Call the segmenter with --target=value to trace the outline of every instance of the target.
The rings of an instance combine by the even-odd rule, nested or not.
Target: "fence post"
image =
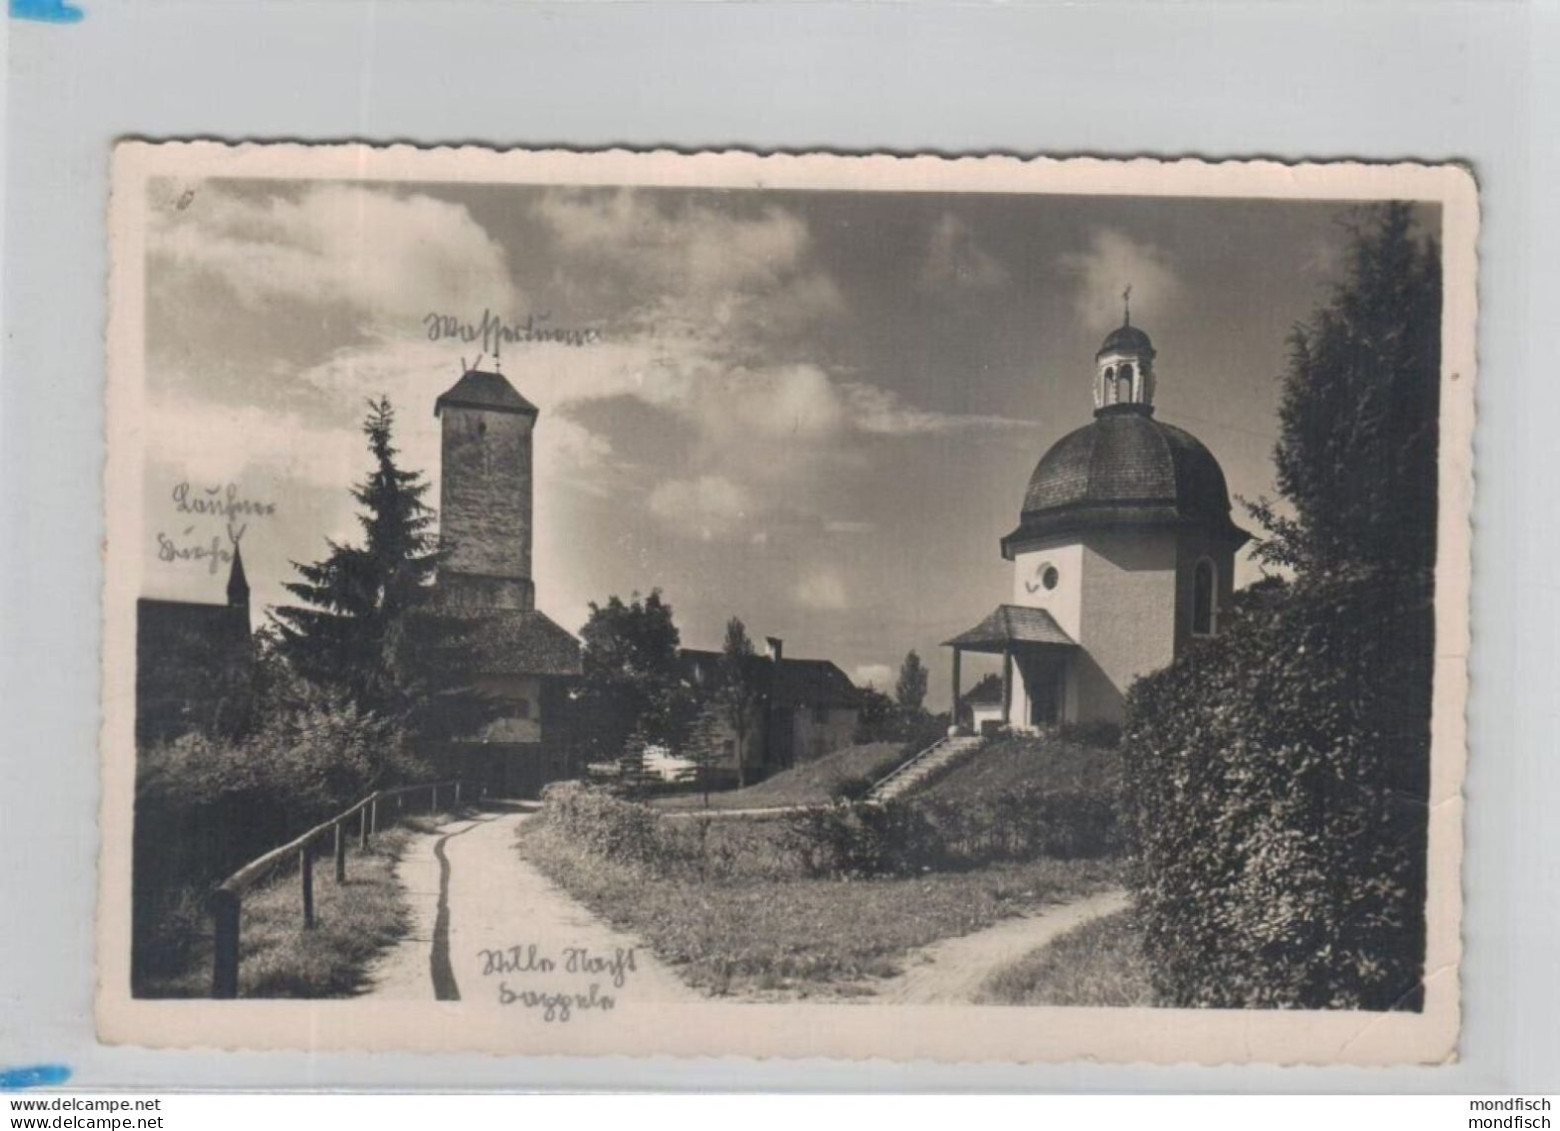
[[[220,887],[212,896],[211,909],[214,923],[213,958],[211,996],[216,999],[235,999],[238,991],[239,939],[240,929],[241,897]]]
[[[338,820],[334,826],[334,878],[336,883],[340,884],[345,882],[346,874],[346,840],[342,823]]]
[[[315,922],[313,880],[312,845],[306,843],[299,851],[300,878],[303,913],[303,925],[305,929],[312,928]]]
[[[461,803],[461,781],[457,779],[454,784],[454,809],[459,810]]]
[[[396,807],[396,812],[398,817],[403,813],[404,805],[404,793],[398,791],[395,795]]]
[[[359,819],[359,851],[366,851],[369,843],[368,805],[364,804],[358,811]]]
[[[370,803],[370,828],[373,833],[377,833],[378,829],[378,820],[377,797]]]
[[[438,785],[435,783],[431,788],[430,811],[430,816],[438,813]]]

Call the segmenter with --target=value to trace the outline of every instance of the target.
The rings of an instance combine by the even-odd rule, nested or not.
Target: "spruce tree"
[[[328,542],[329,556],[315,563],[292,563],[300,578],[284,586],[302,603],[272,609],[281,651],[300,675],[318,685],[343,690],[362,709],[387,717],[404,717],[413,707],[415,679],[406,662],[406,614],[426,603],[439,558],[432,511],[423,500],[430,487],[420,472],[399,468],[393,443],[394,411],[387,397],[371,401],[362,428],[375,462],[374,470],[350,492],[361,508],[357,517],[365,535],[362,546]]]

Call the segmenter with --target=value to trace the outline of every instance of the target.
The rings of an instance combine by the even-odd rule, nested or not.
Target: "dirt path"
[[[410,933],[370,970],[371,995],[444,1000],[498,999],[505,989],[515,994],[570,995],[611,994],[640,1001],[691,1001],[699,997],[633,938],[611,928],[551,883],[517,854],[515,832],[530,813],[484,813],[413,840],[396,869],[414,907]]]
[[[1071,929],[1093,919],[1122,910],[1128,905],[1128,893],[1117,888],[1071,903],[1058,905],[1028,916],[1007,920],[981,931],[932,944],[908,956],[905,972],[882,983],[875,997],[863,1000],[900,1003],[929,1004],[969,1003],[990,974]]]

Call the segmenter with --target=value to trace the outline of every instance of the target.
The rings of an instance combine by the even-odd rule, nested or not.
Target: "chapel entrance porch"
[[[1069,720],[1068,687],[1070,670],[1078,646],[1044,609],[1012,605],[1001,605],[974,627],[945,642],[952,651],[952,682],[954,710],[954,732],[965,733],[997,729],[1029,730]],[[970,726],[963,725],[960,709],[962,696],[962,659],[966,651],[1001,656],[1001,699],[995,704],[972,704]]]

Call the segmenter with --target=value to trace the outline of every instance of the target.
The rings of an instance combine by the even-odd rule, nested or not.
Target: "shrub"
[[[189,733],[171,743],[143,749],[138,753],[133,856],[133,965],[135,976],[176,965],[204,912],[204,899],[214,885],[246,862],[283,843],[381,786],[421,775],[423,765],[408,753],[399,727],[330,696],[306,696],[243,740]]]
[[[860,878],[909,873],[936,867],[943,857],[935,829],[920,811],[902,803],[858,804],[844,801],[825,806],[813,806],[784,818],[782,843],[807,876]]]
[[[1268,586],[1216,639],[1190,648],[1172,666],[1137,682],[1129,695],[1125,747],[1131,832],[1140,853],[1135,878],[1145,948],[1159,997],[1174,1006],[1345,1008],[1416,1007],[1423,956],[1424,853],[1428,763],[1431,608],[1423,589],[1380,575],[1358,574],[1309,582],[1290,591]]]
[[[802,869],[786,854],[778,822],[711,819],[696,815],[668,819],[643,803],[622,800],[606,789],[561,781],[543,789],[541,814],[546,832],[565,841],[573,852],[650,870],[657,876],[718,880],[770,878],[799,875]]]
[[[1095,792],[1057,789],[1044,785],[1031,785],[988,798],[951,800],[933,798],[912,802],[938,836],[944,855],[952,862],[972,866],[998,860],[1021,860],[1043,857],[1062,859],[1097,858],[1120,850],[1122,842],[1116,797]]]
[[[653,863],[662,855],[657,816],[646,806],[621,799],[605,789],[589,787],[577,782],[559,782],[545,787],[542,792],[542,818],[583,849],[609,858],[644,863]]]

